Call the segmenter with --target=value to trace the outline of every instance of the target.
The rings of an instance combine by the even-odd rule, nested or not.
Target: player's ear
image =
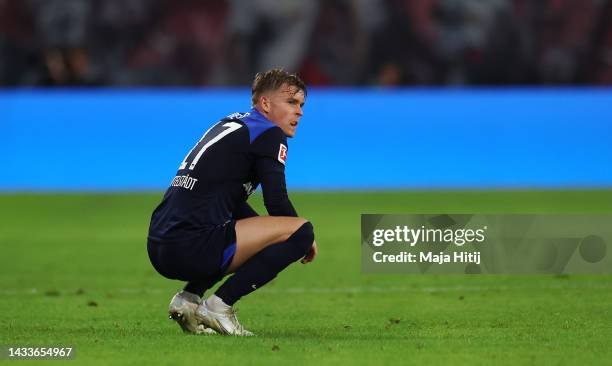
[[[271,106],[270,105],[270,100],[266,95],[262,95],[259,100],[261,107],[262,108],[264,112],[269,113],[270,111]]]

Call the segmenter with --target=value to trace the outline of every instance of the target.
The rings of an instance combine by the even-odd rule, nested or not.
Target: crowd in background
[[[300,74],[308,85],[535,85],[612,84],[612,0],[265,0],[0,0],[0,86],[160,86],[249,85],[255,72],[277,66]]]

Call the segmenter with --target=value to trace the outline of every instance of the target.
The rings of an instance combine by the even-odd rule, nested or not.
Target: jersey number
[[[201,157],[208,148],[220,140],[227,135],[237,130],[243,126],[239,123],[233,122],[228,122],[221,125],[227,129],[222,130],[219,134],[210,139],[201,147],[193,160],[189,166],[189,170],[193,170]],[[206,132],[194,148],[191,149],[181,164],[179,170],[185,169],[188,163],[187,160],[190,155],[195,148],[203,141],[208,138],[209,133],[216,125],[207,130]]]

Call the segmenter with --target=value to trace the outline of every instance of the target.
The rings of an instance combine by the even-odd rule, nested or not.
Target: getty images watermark
[[[612,215],[602,215],[499,214],[491,215],[452,214],[368,215],[363,214],[361,226],[362,270],[367,273],[465,273],[469,274],[486,273],[526,274],[550,273],[554,274],[571,273],[612,273],[612,256],[608,256],[608,247],[612,241]]]

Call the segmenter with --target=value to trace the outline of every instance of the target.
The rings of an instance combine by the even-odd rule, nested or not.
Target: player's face
[[[282,129],[286,136],[291,138],[295,135],[296,129],[303,114],[303,108],[305,99],[303,90],[299,89],[294,86],[290,86],[283,84],[280,88],[268,94],[266,117]]]

